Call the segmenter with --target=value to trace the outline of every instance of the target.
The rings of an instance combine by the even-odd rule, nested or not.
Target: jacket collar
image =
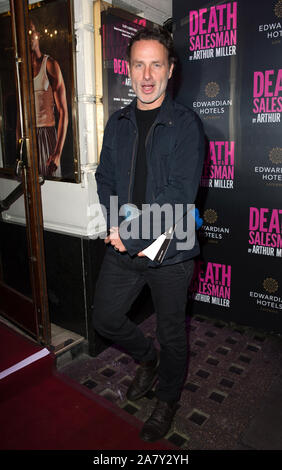
[[[174,122],[174,115],[173,111],[174,107],[173,105],[173,101],[168,92],[166,94],[155,122],[159,124],[165,125],[169,127],[174,127],[175,123]],[[137,101],[136,97],[128,106],[122,109],[120,114],[119,119],[126,118],[131,120],[136,124],[135,111]]]

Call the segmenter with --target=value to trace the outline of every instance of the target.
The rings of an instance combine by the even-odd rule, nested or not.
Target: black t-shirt
[[[138,129],[138,147],[136,159],[135,173],[133,190],[132,199],[132,203],[135,204],[141,211],[142,205],[146,202],[145,198],[146,192],[147,166],[146,161],[145,140],[150,129],[153,124],[160,109],[160,107],[150,110],[141,110],[136,107],[136,118]]]

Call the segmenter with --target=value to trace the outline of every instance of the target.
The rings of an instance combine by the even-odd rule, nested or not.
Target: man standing
[[[61,167],[60,162],[68,125],[68,112],[64,80],[58,62],[51,57],[41,52],[39,42],[40,34],[31,20],[29,30],[34,89],[36,118],[36,124],[39,158],[39,173],[45,177],[61,177]],[[57,130],[55,126],[55,118],[54,109],[56,105],[59,116]]]
[[[153,217],[153,206],[169,204],[174,212],[176,206],[195,203],[204,157],[204,138],[200,121],[195,113],[172,100],[166,90],[168,81],[172,75],[175,59],[173,44],[170,34],[162,28],[140,30],[131,40],[128,47],[129,72],[136,98],[130,105],[112,115],[106,126],[100,161],[96,174],[97,185],[100,202],[106,209],[108,235],[105,241],[108,245],[95,291],[93,321],[95,329],[102,335],[123,347],[140,365],[127,393],[128,400],[137,400],[146,394],[158,380],[156,391],[157,403],[151,416],[144,425],[140,435],[143,440],[152,442],[164,436],[170,429],[186,374],[187,360],[186,306],[188,288],[193,272],[193,258],[200,252],[197,240],[189,249],[179,248],[176,231],[172,239],[163,261],[159,264],[146,257],[142,251],[154,241],[153,226],[148,237],[136,236],[146,217],[159,227],[161,234],[169,228],[160,211],[158,217]],[[160,347],[160,354],[156,350],[152,340],[144,336],[142,332],[126,315],[134,301],[146,283],[150,286],[157,319],[157,337]],[[111,226],[111,199],[114,195],[118,197],[118,209],[127,204],[134,204],[140,211],[138,216],[131,220],[123,220],[120,215],[118,225]],[[128,231],[136,235],[128,238]]]

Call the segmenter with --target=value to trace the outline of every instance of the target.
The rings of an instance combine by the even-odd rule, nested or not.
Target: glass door
[[[30,55],[28,5],[28,0],[10,0],[10,10],[0,14],[0,52],[1,56],[0,71],[0,315],[8,319],[27,332],[42,344],[50,346],[50,327],[45,268],[41,195],[41,186],[44,182],[38,173],[38,161],[35,128],[34,97]]]

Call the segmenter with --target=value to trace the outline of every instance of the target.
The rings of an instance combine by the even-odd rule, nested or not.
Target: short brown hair
[[[168,53],[168,59],[169,65],[176,63],[176,56],[174,48],[173,40],[168,30],[159,26],[152,28],[145,28],[138,30],[136,34],[131,38],[127,48],[127,59],[130,63],[131,53],[131,49],[134,43],[141,40],[156,40],[162,44],[166,49]]]

